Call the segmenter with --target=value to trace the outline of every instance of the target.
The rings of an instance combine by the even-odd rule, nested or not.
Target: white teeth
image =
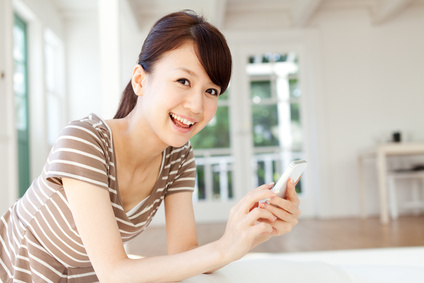
[[[190,126],[194,124],[194,122],[188,121],[188,120],[177,115],[173,113],[171,113],[171,116],[175,119],[185,124],[186,125]]]

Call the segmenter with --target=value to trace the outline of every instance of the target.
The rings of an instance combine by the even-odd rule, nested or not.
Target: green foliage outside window
[[[251,98],[254,100],[252,101],[257,101],[257,99],[271,98],[271,81],[269,80],[266,80],[262,81],[252,81],[250,86],[251,88]]]
[[[191,139],[191,143],[195,149],[223,148],[227,148],[230,147],[229,116],[229,111],[227,106],[221,106],[217,108],[215,116],[204,129],[197,134]]]
[[[278,131],[278,114],[277,105],[252,105],[253,131],[253,140],[255,146],[279,146]]]

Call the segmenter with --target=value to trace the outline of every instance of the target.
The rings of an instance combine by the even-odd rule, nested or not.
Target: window
[[[229,104],[228,97],[229,89],[219,97],[217,111],[214,117],[205,128],[191,139],[196,158],[197,170],[197,190],[194,196],[195,200],[217,200],[224,201],[233,198],[232,178],[233,158],[230,154],[230,143]]]
[[[298,64],[298,56],[294,53],[267,53],[249,57],[246,69],[250,83],[250,100],[252,119],[252,129],[254,149],[253,163],[257,173],[254,182],[256,186],[263,184],[277,181],[283,171],[292,160],[304,158],[303,133],[300,109],[301,97],[298,76],[299,69]],[[302,191],[302,185],[298,184],[297,189]]]
[[[19,195],[22,196],[30,185],[29,138],[28,97],[28,73],[27,50],[27,24],[15,13],[13,31],[13,54],[14,66],[13,85],[15,104],[15,115],[18,146],[17,145],[18,153],[19,190]]]

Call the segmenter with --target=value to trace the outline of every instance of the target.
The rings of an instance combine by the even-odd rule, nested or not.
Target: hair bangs
[[[232,61],[230,51],[222,34],[218,33],[217,32],[216,28],[206,23],[192,26],[192,33],[195,43],[197,46],[197,52],[198,58],[212,82],[221,88],[220,94],[224,93],[228,86],[231,77]],[[211,29],[215,31],[211,33]],[[209,26],[205,27],[206,24]]]

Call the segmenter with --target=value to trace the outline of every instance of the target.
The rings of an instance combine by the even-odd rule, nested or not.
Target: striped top
[[[73,178],[96,185],[101,189],[108,190],[115,216],[123,242],[130,240],[139,234],[148,226],[162,201],[167,195],[183,191],[193,191],[196,176],[194,157],[190,143],[178,148],[168,147],[164,152],[159,177],[150,195],[136,210],[127,215],[123,209],[116,178],[116,162],[111,131],[107,124],[97,116],[92,114],[85,118],[69,123],[62,132],[50,153],[42,173],[31,185],[25,195],[12,206],[2,217],[0,223],[0,282],[94,282],[98,281],[73,220],[61,179],[63,177]]]

